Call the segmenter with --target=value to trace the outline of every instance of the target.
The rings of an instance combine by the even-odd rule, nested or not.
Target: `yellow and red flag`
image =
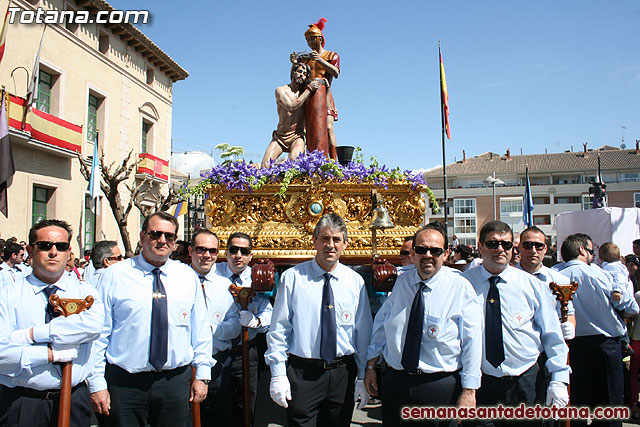
[[[446,131],[447,138],[451,139],[450,131],[449,114],[449,104],[447,87],[444,66],[440,49],[439,46],[440,72],[441,94],[441,105],[443,117],[444,126]]]

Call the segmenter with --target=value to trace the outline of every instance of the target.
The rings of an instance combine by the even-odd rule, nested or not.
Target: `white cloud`
[[[190,151],[192,152],[176,153],[172,153],[172,167],[186,174],[190,174],[192,178],[200,177],[200,172],[203,170],[210,170],[215,164],[215,162],[211,155],[207,153],[198,151]]]

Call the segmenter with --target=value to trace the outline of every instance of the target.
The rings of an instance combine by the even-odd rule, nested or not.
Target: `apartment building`
[[[463,159],[446,166],[447,176],[447,191],[448,231],[450,236],[456,235],[461,243],[477,246],[477,234],[484,223],[495,218],[509,224],[516,233],[525,229],[522,216],[526,166],[528,169],[534,205],[533,216],[534,224],[538,226],[550,237],[551,243],[555,243],[556,233],[555,216],[562,212],[591,209],[593,197],[588,191],[596,175],[598,157],[600,157],[602,176],[605,183],[609,207],[640,207],[640,148],[637,141],[635,149],[620,149],[610,146],[604,146],[591,151],[585,143],[582,152],[571,152],[525,155],[512,155],[508,149],[504,155],[488,152],[468,159],[463,153]],[[443,208],[443,175],[441,166],[424,172],[425,178]],[[427,220],[444,220],[444,210],[437,214],[427,209]]]
[[[166,191],[170,176],[172,93],[174,83],[188,77],[188,73],[130,22],[111,24],[61,22],[44,25],[20,23],[16,20],[8,29],[5,54],[0,65],[0,82],[10,94],[8,105],[10,137],[16,171],[8,191],[8,219],[0,214],[0,238],[15,237],[26,239],[29,228],[42,218],[56,218],[68,221],[74,229],[73,247],[77,254],[90,247],[96,240],[121,238],[109,205],[104,199],[96,213],[91,211],[87,180],[81,175],[77,153],[92,157],[98,132],[100,150],[104,152],[106,164],[119,164],[130,153],[137,166],[130,178],[119,186],[122,202],[127,204],[130,194],[124,184],[135,187],[145,182],[143,200],[151,204]],[[10,0],[11,6],[27,12],[48,11],[86,13],[93,22],[100,12],[112,12],[113,8],[104,0]],[[37,92],[35,106],[24,117],[25,98],[42,37]],[[134,207],[128,218],[128,228],[134,248],[140,226],[140,211]],[[6,10],[7,0],[0,0],[0,10]]]

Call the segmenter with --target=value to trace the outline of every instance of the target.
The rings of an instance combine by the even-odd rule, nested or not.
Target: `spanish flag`
[[[443,124],[446,131],[447,138],[451,139],[450,133],[449,112],[449,104],[447,87],[444,66],[440,49],[440,45],[439,47],[440,71],[441,95],[441,104],[443,120]]]

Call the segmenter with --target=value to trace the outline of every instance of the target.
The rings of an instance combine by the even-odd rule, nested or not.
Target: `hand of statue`
[[[310,91],[314,91],[318,89],[319,88],[321,84],[320,81],[316,80],[311,80],[313,81],[309,82],[308,87]]]
[[[290,62],[293,63],[297,62],[297,55],[295,51],[290,54]]]
[[[322,60],[322,59],[319,53],[315,51],[311,51],[310,54],[311,59],[318,61]]]

